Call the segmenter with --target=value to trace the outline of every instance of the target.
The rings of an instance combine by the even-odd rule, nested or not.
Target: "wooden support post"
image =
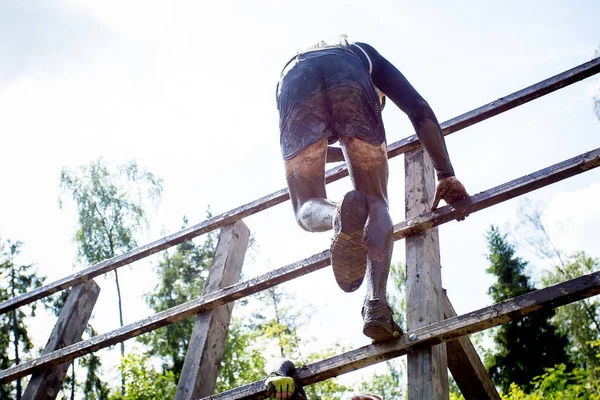
[[[100,292],[100,287],[92,280],[91,280],[73,287],[68,296],[42,354],[46,354],[79,341],[87,325],[93,309]],[[55,399],[61,387],[70,364],[66,362],[49,369],[34,373],[25,390],[22,400],[50,400]]]
[[[447,352],[448,366],[452,375],[466,400],[502,400],[490,378],[477,352],[468,336],[463,336],[447,343]],[[447,319],[457,316],[455,311],[446,293],[444,291],[444,317]]]
[[[195,324],[177,389],[175,400],[189,400],[212,395],[214,390],[226,339],[234,303],[232,302],[198,315]],[[221,231],[212,266],[208,275],[203,292],[204,295],[217,291],[238,282],[240,278],[243,263],[249,240],[249,229],[241,220],[233,224],[225,227]]]
[[[443,320],[443,301],[438,234],[437,227],[425,232],[406,238],[406,254],[407,330],[411,331]],[[421,350],[408,355],[408,399],[432,400],[449,399],[448,377],[446,353],[446,344],[442,344]],[[432,161],[422,148],[405,154],[405,204],[407,221],[428,211],[432,204],[436,188]]]

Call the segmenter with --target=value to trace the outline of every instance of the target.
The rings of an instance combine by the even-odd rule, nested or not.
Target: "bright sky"
[[[432,106],[441,122],[591,59],[600,44],[600,4],[596,1],[492,1],[416,2],[383,0],[370,2],[318,1],[243,1],[187,2],[119,1],[34,0],[0,3],[0,129],[4,194],[0,198],[0,236],[23,241],[22,262],[35,261],[41,273],[53,281],[78,269],[72,239],[76,223],[73,205],[58,210],[60,168],[76,167],[101,157],[114,164],[134,159],[164,180],[164,199],[140,245],[179,229],[184,213],[193,224],[203,220],[208,204],[216,215],[285,186],[279,144],[275,89],[281,68],[293,54],[322,38],[347,32],[351,39],[370,43],[401,70]],[[446,138],[457,176],[473,194],[600,146],[600,124],[593,112],[592,95],[600,89],[596,76]],[[459,315],[492,303],[485,292],[493,281],[486,273],[484,233],[491,223],[504,227],[516,225],[517,199],[440,227],[443,283]],[[599,257],[596,228],[600,222],[600,170],[594,170],[530,194],[529,198],[545,207],[544,217],[557,244],[569,251],[583,249]],[[329,268],[282,286],[304,303],[315,306],[312,331],[324,345],[338,340],[351,347],[369,343],[361,333],[360,309],[365,287],[350,295],[340,292]],[[246,278],[303,258],[329,247],[330,234],[308,234],[296,226],[289,202],[245,220],[260,246],[254,261],[245,267]],[[121,269],[126,324],[150,314],[141,297],[156,284],[150,272],[155,258]],[[102,333],[119,327],[113,278],[97,280],[103,291],[96,307],[94,325]],[[390,160],[390,209],[395,223],[404,220],[403,161],[400,157]],[[403,113],[390,104],[383,114],[390,143],[414,133]],[[36,344],[43,346],[53,324],[40,316],[35,324]],[[338,200],[351,186],[347,179],[329,186],[330,198]],[[394,261],[404,260],[404,243],[396,243]],[[542,266],[523,246],[518,253]]]

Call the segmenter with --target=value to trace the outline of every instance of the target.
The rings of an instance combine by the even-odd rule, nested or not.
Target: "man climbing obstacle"
[[[288,360],[286,360],[274,371],[269,375],[265,381],[265,389],[269,395],[269,398],[275,399],[292,400],[308,400],[308,397],[301,385],[296,382],[292,377],[296,370],[294,363]],[[351,400],[382,400],[381,396],[370,394],[359,394],[352,397]]]
[[[431,108],[401,73],[372,47],[365,43],[349,43],[344,34],[334,43],[322,43],[293,57],[283,69],[277,91],[277,104],[280,116],[280,141],[288,187],[297,222],[303,229],[312,232],[321,232],[334,229],[331,250],[331,260],[335,278],[339,286],[346,292],[356,291],[367,274],[367,293],[362,311],[363,321],[363,333],[375,342],[389,340],[400,336],[403,330],[393,321],[392,312],[386,300],[386,288],[393,246],[393,226],[388,209],[387,185],[388,173],[386,139],[381,113],[387,96],[409,117],[421,143],[431,158],[437,173],[438,183],[432,209],[436,209],[441,198],[449,204],[469,196],[464,187],[455,177],[440,126]],[[328,145],[339,140],[355,190],[348,192],[339,205],[327,199],[324,176],[326,161],[342,160],[333,153],[328,156]]]

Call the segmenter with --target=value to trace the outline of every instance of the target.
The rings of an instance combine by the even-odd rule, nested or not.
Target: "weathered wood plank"
[[[197,299],[158,313],[139,321],[75,344],[8,369],[0,371],[0,383],[7,382],[27,375],[44,368],[62,363],[142,334],[179,321],[200,313],[214,309],[224,304],[234,301],[320,269],[330,265],[330,251],[326,250],[309,258],[269,272],[244,282],[239,283],[204,296]]]
[[[179,381],[175,398],[177,400],[193,400],[213,394],[223,353],[233,307],[234,303],[227,303],[215,309],[208,311],[197,316]],[[221,230],[219,239],[212,265],[203,290],[203,296],[239,282],[250,235],[249,230],[242,220],[234,224],[226,227]]]
[[[247,296],[326,267],[330,264],[330,254],[327,250],[306,259],[272,271],[249,280],[162,312],[137,322],[68,347],[61,350],[5,370],[0,372],[0,383],[24,377],[43,366],[56,365],[156,329]],[[600,148],[518,179],[517,179],[471,197],[470,201],[457,204],[455,209],[448,206],[442,207],[434,213],[427,213],[420,217],[414,218],[410,221],[418,220],[425,224],[429,223],[438,225],[452,220],[466,213],[471,213],[491,206],[505,200],[525,193],[596,167],[600,166]],[[406,227],[413,227],[406,221],[395,226],[395,241],[410,233],[405,231]],[[558,175],[557,180],[545,173],[551,170]],[[537,179],[543,179],[542,183],[538,184]],[[534,174],[537,178],[531,178]]]
[[[46,354],[81,340],[82,335],[87,325],[100,291],[100,287],[92,280],[72,288],[60,313],[56,323],[42,354]],[[70,363],[66,362],[49,369],[33,374],[26,388],[22,400],[51,400],[56,398],[64,380]]]
[[[466,400],[501,400],[500,396],[490,378],[477,352],[468,336],[463,336],[446,343],[448,366],[452,375]],[[455,311],[445,291],[444,293],[444,316],[446,319],[458,316]]]
[[[304,385],[309,385],[390,359],[412,353],[426,347],[449,341],[521,318],[539,310],[554,308],[600,294],[600,272],[595,272],[563,283],[539,290],[459,316],[447,319],[409,332],[396,341],[373,345],[369,345],[305,366],[298,368],[294,378]],[[212,396],[211,400],[255,399],[265,395],[264,388],[264,379],[235,389]]]
[[[437,227],[406,238],[406,313],[407,329],[411,331],[444,319],[440,260],[439,239]],[[449,398],[446,344],[442,344],[426,348],[408,355],[407,360],[408,399],[436,400]],[[405,212],[407,220],[420,215],[429,210],[434,198],[436,187],[433,163],[423,148],[405,154]]]
[[[282,189],[266,196],[216,216],[207,220],[103,262],[82,271],[56,281],[4,302],[0,303],[0,313],[5,313],[14,309],[103,274],[193,238],[230,224],[236,221],[281,203],[289,199],[288,189]],[[441,124],[443,134],[448,135],[489,118],[596,74],[600,72],[600,57],[571,69],[470,111]],[[420,143],[415,134],[388,146],[388,157],[391,158],[420,147]],[[344,164],[327,171],[326,182],[330,183],[347,176],[349,172]]]

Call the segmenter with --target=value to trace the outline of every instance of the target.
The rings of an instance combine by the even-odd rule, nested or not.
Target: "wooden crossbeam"
[[[282,189],[170,235],[83,270],[1,303],[0,304],[0,314],[4,313],[80,283],[106,273],[193,238],[233,223],[248,216],[269,208],[288,200],[289,196],[287,189]],[[482,106],[454,118],[441,124],[443,134],[447,135],[477,123],[596,74],[600,72],[600,57],[590,61]],[[388,146],[388,159],[420,147],[420,143],[415,134]],[[336,181],[348,175],[346,164],[327,170],[326,177],[327,184]]]
[[[446,343],[447,351],[448,366],[465,400],[501,400],[500,396],[489,376],[476,350],[468,336],[463,336]],[[458,316],[457,315],[446,293],[444,291],[444,315],[446,319]]]
[[[408,332],[396,341],[373,345],[369,345],[299,368],[294,376],[302,385],[309,385],[390,359],[415,352],[421,349],[456,339],[462,336],[488,329],[523,317],[537,311],[554,308],[600,294],[600,271],[556,285],[535,291],[459,316],[451,318]],[[264,379],[214,396],[204,398],[203,400],[223,400],[264,398]]]
[[[223,304],[231,302],[326,267],[330,264],[330,251],[326,250],[308,258],[274,270],[259,276],[156,314],[137,322],[103,334],[7,369],[0,372],[0,384],[28,375],[37,370],[59,364],[176,322],[205,311],[213,309]],[[427,213],[416,219],[420,228],[442,224],[467,213],[472,213],[511,198],[591,169],[600,166],[600,148],[565,161],[478,194],[459,204],[454,208],[447,206],[442,207],[434,213]],[[395,239],[397,240],[412,233],[409,220],[395,226]],[[415,233],[422,232],[418,229]]]

